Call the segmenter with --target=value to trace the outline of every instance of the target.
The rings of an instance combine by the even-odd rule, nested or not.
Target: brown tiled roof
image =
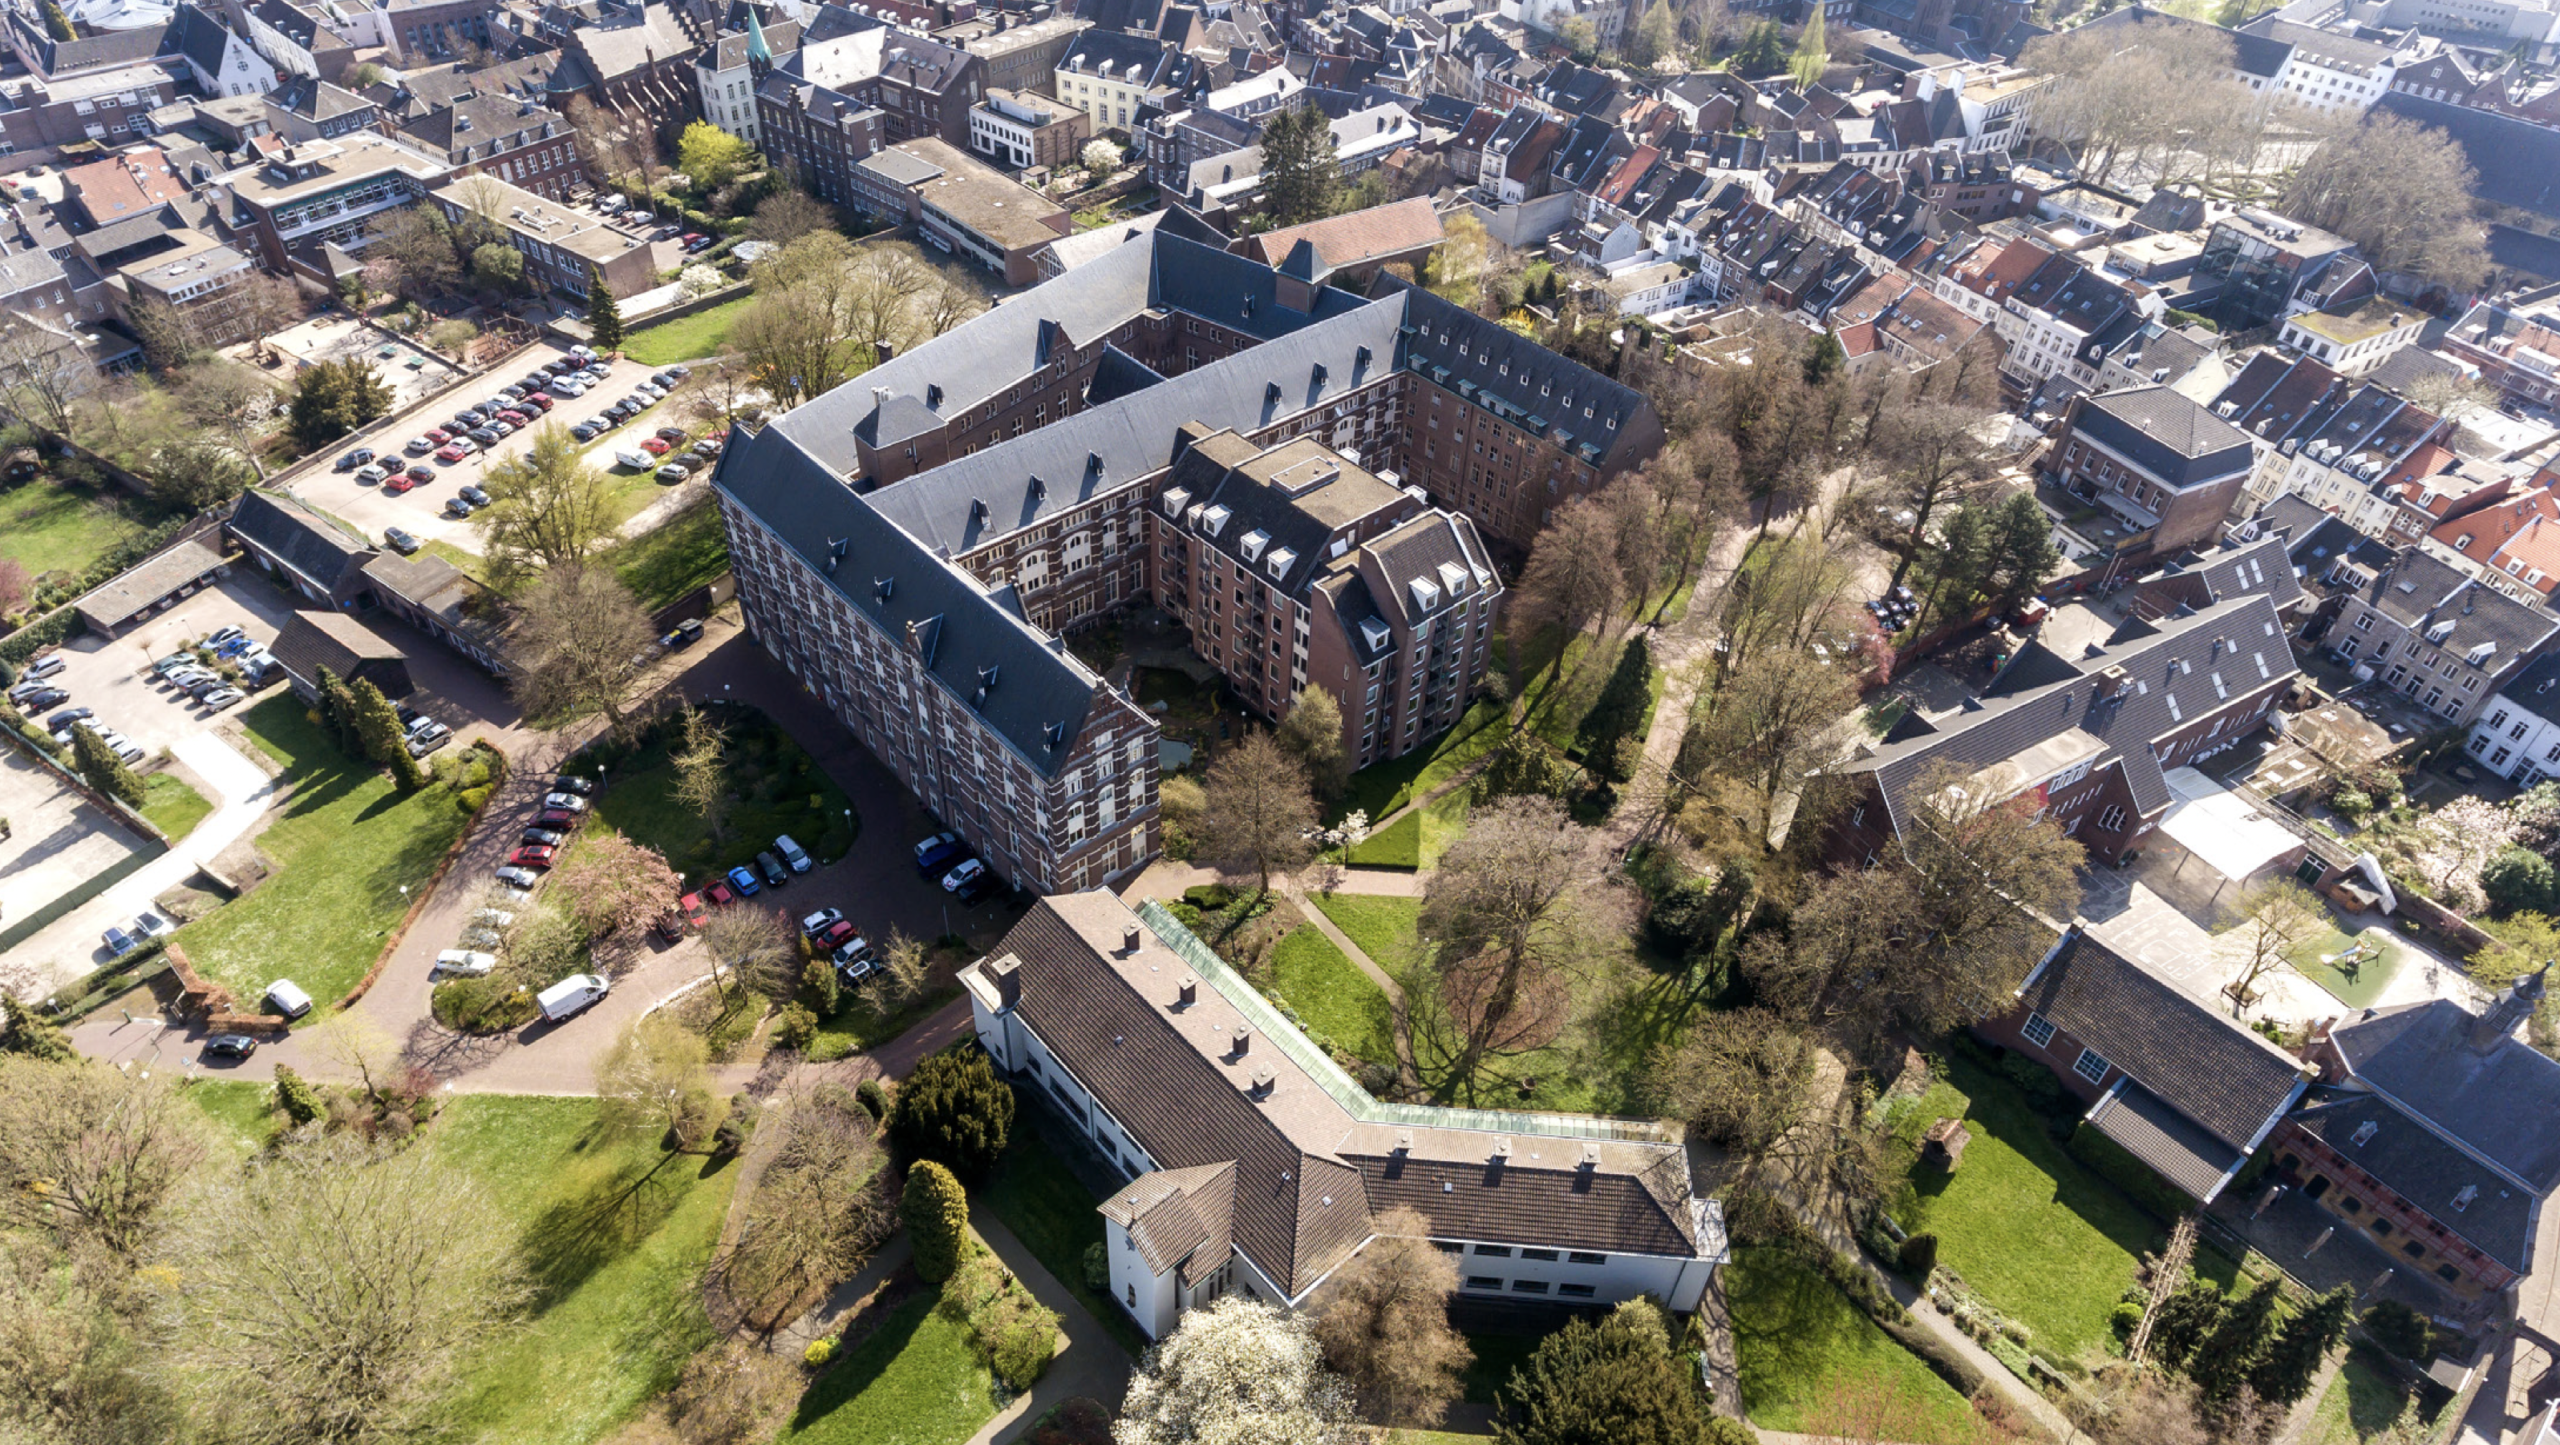
[[[1235,1168],[1232,1161],[1183,1169],[1154,1171],[1133,1181],[1101,1206],[1101,1213],[1128,1230],[1135,1247],[1151,1272],[1160,1275],[1170,1266],[1185,1261],[1207,1244],[1210,1258],[1222,1258],[1229,1245],[1234,1203]]]
[[[2075,932],[2020,991],[2019,1003],[2057,1024],[2226,1145],[2245,1150],[2298,1093],[2304,1078],[2297,1061],[2255,1033],[2231,1021],[2082,932]]]
[[[1311,241],[1328,270],[1391,257],[1438,244],[1446,235],[1428,197],[1417,197],[1254,236],[1245,243],[1245,254],[1268,265],[1278,265],[1301,239]]]
[[[2227,1178],[2246,1156],[2238,1147],[2224,1143],[2141,1086],[2128,1083],[2089,1111],[2089,1125],[2150,1167],[2163,1178],[2200,1202],[2211,1202]]]

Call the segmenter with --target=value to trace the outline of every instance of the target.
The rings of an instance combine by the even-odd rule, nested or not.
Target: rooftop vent
[[[2351,1136],[2351,1143],[2355,1146],[2360,1147],[2370,1141],[2378,1132],[2378,1123],[2367,1121],[2358,1126]]]
[[[875,596],[877,601],[884,604],[890,600],[894,590],[894,577],[877,577],[874,582]]]
[[[1249,1095],[1256,1100],[1268,1099],[1274,1092],[1276,1085],[1276,1075],[1267,1065],[1254,1068],[1250,1077]]]
[[[1045,499],[1047,489],[1044,480],[1035,474],[1028,479],[1028,494],[1030,499],[1035,502]]]
[[[1063,721],[1050,722],[1044,726],[1044,750],[1053,751],[1065,743],[1068,731],[1068,724]]]

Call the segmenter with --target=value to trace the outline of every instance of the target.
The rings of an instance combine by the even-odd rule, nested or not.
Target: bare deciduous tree
[[[286,1148],[226,1177],[190,1212],[187,1286],[178,1296],[177,1357],[197,1387],[189,1395],[222,1438],[257,1445],[365,1445],[421,1439],[437,1430],[460,1367],[526,1298],[515,1236],[506,1229],[455,1225],[503,1217],[500,1207],[468,1172],[446,1166],[432,1147],[380,1148],[343,1134]]]
[[[671,1152],[692,1152],[705,1147],[717,1122],[704,1040],[662,1011],[629,1024],[595,1066],[595,1081],[601,1116],[610,1126],[656,1135]]]
[[[699,936],[713,962],[716,983],[734,1003],[749,993],[777,1000],[789,997],[800,972],[794,930],[780,911],[740,905],[716,910],[701,929]]]
[[[1930,544],[1930,529],[1943,508],[1976,499],[1992,475],[1996,439],[1986,439],[1984,432],[1995,415],[1978,407],[1930,401],[1911,401],[1885,409],[1879,416],[1871,444],[1886,473],[1883,494],[1900,514],[1890,519],[1900,533],[1897,560],[1887,588],[1899,586],[1912,564]]]
[[[701,819],[709,836],[716,840],[722,836],[730,799],[731,786],[725,762],[727,739],[726,728],[702,708],[688,705],[682,712],[679,739],[669,758],[675,774],[673,796],[689,813]]]
[[[234,361],[212,360],[189,368],[173,391],[181,413],[223,445],[224,449],[248,465],[260,482],[267,476],[258,445],[274,433],[284,406],[284,397],[258,373]]]
[[[2346,126],[2320,146],[2294,174],[2283,192],[2283,214],[2351,239],[2376,270],[2402,274],[2461,293],[2477,287],[2490,267],[2475,199],[2477,178],[2460,146],[2446,132],[2397,116],[2374,113]]]
[[[758,204],[747,228],[747,234],[751,239],[784,246],[813,231],[834,229],[837,220],[832,209],[800,188],[787,188],[777,191]]]
[[[1428,1427],[1437,1423],[1462,1389],[1462,1376],[1473,1352],[1448,1323],[1447,1302],[1459,1282],[1454,1259],[1432,1243],[1430,1221],[1407,1206],[1382,1211],[1371,1223],[1373,1238],[1361,1252],[1338,1269],[1314,1302],[1311,1325],[1327,1361],[1349,1381],[1367,1418],[1375,1422]]]
[[[133,1257],[153,1239],[177,1188],[203,1157],[204,1145],[193,1106],[175,1098],[164,1079],[130,1079],[122,1072],[88,1061],[60,1064],[0,1054],[0,1219],[89,1241],[121,1256]]]
[[[1826,659],[1804,650],[1780,647],[1751,651],[1711,699],[1700,699],[1673,766],[1676,786],[1666,791],[1665,806],[1676,807],[1695,792],[1727,805],[1743,820],[1762,852],[1776,851],[1781,823],[1809,773],[1840,756],[1845,743],[1844,720],[1857,705],[1858,693],[1847,659]],[[1789,818],[1798,827],[1811,820]]]
[[[2291,953],[2299,946],[2323,935],[2330,927],[2328,911],[2306,887],[2288,877],[2271,880],[2252,889],[2243,901],[2242,912],[2250,931],[2247,951],[2242,957],[2241,973],[2223,990],[2232,1003],[2235,1017],[2239,1017],[2256,994],[2257,981],[2276,967],[2291,965]]]
[[[907,935],[894,925],[878,954],[873,972],[863,983],[864,997],[878,1017],[888,1018],[923,998],[933,984],[930,954],[925,943]]]
[[[1303,767],[1267,733],[1254,731],[1229,748],[1209,767],[1204,784],[1209,806],[1201,822],[1200,857],[1224,869],[1254,872],[1258,889],[1267,893],[1271,873],[1292,871],[1313,857],[1315,845],[1307,835],[1316,825],[1316,813]]]
[[[1594,498],[1576,498],[1557,512],[1552,523],[1540,532],[1510,603],[1514,667],[1528,638],[1543,635],[1553,640],[1555,668],[1561,669],[1569,641],[1615,614],[1625,597],[1625,574],[1620,565],[1620,529],[1610,511]]]
[[[618,738],[629,733],[623,696],[655,640],[654,630],[627,588],[606,568],[573,564],[546,570],[520,599],[521,620],[511,642],[515,654],[510,683],[519,703],[531,717],[558,719],[593,710],[604,712]]]
[[[769,1107],[763,1127],[780,1129],[781,1139],[756,1187],[737,1239],[713,1264],[714,1283],[750,1323],[780,1322],[787,1312],[803,1308],[811,1297],[852,1274],[866,1256],[895,1225],[895,1211],[881,1207],[882,1198],[861,1188],[881,1164],[872,1120],[847,1098],[839,1102],[812,1091],[797,1091],[783,1100],[778,1121]]]

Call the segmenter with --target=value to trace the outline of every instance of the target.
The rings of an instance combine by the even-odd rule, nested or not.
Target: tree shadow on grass
[[[523,1233],[522,1253],[536,1288],[535,1309],[549,1308],[606,1265],[628,1253],[655,1232],[682,1199],[681,1172],[669,1167],[681,1156],[669,1154],[652,1163],[636,1158],[609,1160],[600,1157],[572,1173],[537,1212]]]
[[[882,1325],[839,1363],[817,1379],[804,1394],[790,1426],[793,1433],[805,1431],[843,1405],[853,1401],[881,1377],[901,1355],[936,1303],[936,1294],[923,1293],[899,1306]]]
[[[1810,1266],[1776,1246],[1760,1246],[1739,1257],[1726,1277],[1747,1409],[1755,1413],[1791,1407],[1800,1411],[1813,1403],[1830,1373],[1839,1367],[1836,1355],[1861,1351],[1866,1344],[1861,1327],[1873,1328],[1847,1298]]]

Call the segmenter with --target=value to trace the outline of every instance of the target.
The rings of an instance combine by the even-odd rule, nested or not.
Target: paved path
[[[275,800],[277,782],[222,737],[209,730],[186,735],[170,744],[170,752],[214,792],[215,810],[170,849],[81,906],[73,909],[11,950],[13,957],[41,960],[52,966],[42,988],[58,988],[105,962],[103,930],[151,906],[155,898],[177,886],[255,826]]]
[[[972,1227],[1042,1304],[1059,1314],[1062,1345],[1048,1370],[1032,1389],[1011,1403],[971,1437],[969,1445],[999,1445],[1021,1438],[1046,1410],[1068,1398],[1088,1396],[1115,1412],[1123,1398],[1133,1362],[1117,1341],[1000,1221],[973,1199],[970,1210]]]

